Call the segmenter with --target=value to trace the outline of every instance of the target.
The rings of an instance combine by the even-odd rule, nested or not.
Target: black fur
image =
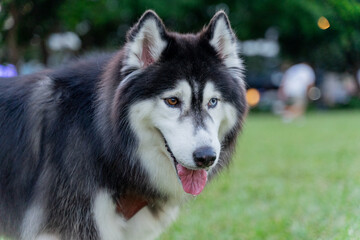
[[[190,86],[194,80],[201,90],[207,81],[213,81],[217,89],[222,92],[226,101],[234,105],[238,111],[238,123],[228,135],[222,145],[221,161],[217,170],[228,164],[246,112],[245,92],[228,70],[209,41],[212,35],[213,24],[198,34],[181,35],[166,31],[161,21],[153,12],[147,12],[128,34],[128,40],[132,42],[147,17],[156,19],[162,38],[167,40],[167,46],[157,61],[133,76],[119,88],[121,82],[131,71],[121,72],[126,56],[125,48],[113,55],[104,55],[78,61],[56,70],[49,70],[33,75],[0,79],[0,233],[20,239],[20,228],[27,209],[34,203],[39,202],[46,207],[45,222],[40,226],[42,232],[56,233],[63,239],[99,239],[91,211],[91,204],[96,189],[103,188],[109,189],[117,197],[129,191],[142,195],[150,202],[155,204],[166,201],[168,197],[149,184],[147,173],[140,166],[139,161],[135,155],[137,140],[130,127],[128,116],[129,106],[141,100],[151,98],[173,87],[177,79],[188,79]],[[194,99],[192,103],[192,114],[200,126],[203,118],[199,100]],[[217,18],[225,17],[228,25],[227,15],[218,14]]]

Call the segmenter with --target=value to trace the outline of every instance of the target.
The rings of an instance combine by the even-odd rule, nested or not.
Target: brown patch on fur
[[[135,194],[128,194],[126,195],[116,199],[116,211],[124,216],[126,220],[127,220],[131,219],[134,215],[144,207],[148,205],[147,201],[143,196]]]

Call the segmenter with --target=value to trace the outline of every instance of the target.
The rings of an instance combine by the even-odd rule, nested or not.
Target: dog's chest
[[[154,211],[147,206],[144,207],[128,220],[120,214],[119,214],[113,201],[109,193],[102,191],[97,194],[95,199],[93,211],[95,220],[99,234],[102,240],[120,240],[127,239],[125,240],[138,239],[154,239],[162,233],[176,218],[179,207],[176,205],[169,205],[162,206],[161,210]]]
[[[149,207],[145,207],[138,212],[135,216],[128,220],[126,224],[126,228],[124,232],[124,239],[154,239],[160,235],[176,218],[178,214],[178,207],[170,206],[165,206],[163,209],[155,214],[151,211]]]

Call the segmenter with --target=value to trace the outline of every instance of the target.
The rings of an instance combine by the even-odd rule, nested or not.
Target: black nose
[[[195,162],[198,167],[208,167],[212,165],[216,159],[216,154],[212,147],[202,147],[200,148],[199,148],[193,153],[193,157]]]

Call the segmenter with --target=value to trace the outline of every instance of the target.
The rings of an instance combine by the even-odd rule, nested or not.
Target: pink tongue
[[[184,191],[188,193],[193,195],[197,195],[201,193],[206,184],[207,180],[207,172],[204,170],[194,170],[188,169],[179,164],[177,164],[178,175],[179,175]]]

